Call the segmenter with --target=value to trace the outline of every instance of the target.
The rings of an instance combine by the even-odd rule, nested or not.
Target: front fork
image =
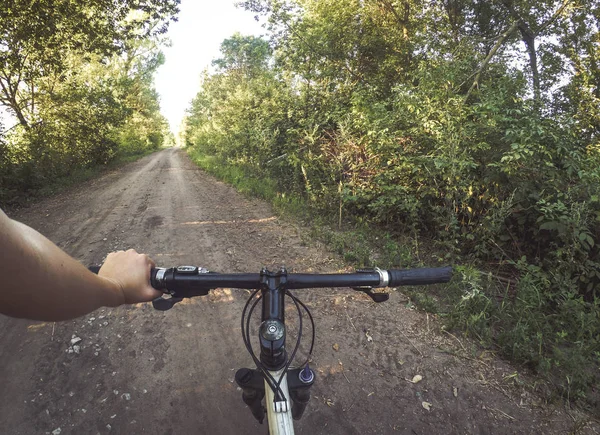
[[[235,379],[238,385],[243,391],[242,398],[258,422],[262,424],[266,411],[262,403],[262,401],[265,396],[265,382],[262,372],[256,369],[241,368],[236,372]],[[303,368],[292,369],[287,372],[287,379],[289,394],[292,404],[292,419],[299,420],[303,414],[310,398],[310,389],[314,382],[315,378],[315,374],[309,367]],[[268,407],[272,404],[266,404]]]

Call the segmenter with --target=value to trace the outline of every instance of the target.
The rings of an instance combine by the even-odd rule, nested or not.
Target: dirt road
[[[55,324],[0,318],[0,431],[5,434],[104,434],[108,433],[183,434],[237,434],[266,433],[267,429],[256,422],[246,408],[233,379],[236,369],[252,365],[240,337],[240,314],[248,292],[236,290],[220,290],[165,312],[154,311],[149,304],[100,310],[75,321]],[[410,308],[401,292],[395,292],[386,304],[374,304],[366,296],[346,290],[312,290],[299,295],[311,307],[317,323],[317,339],[313,365],[319,375],[305,417],[296,425],[299,434],[365,434],[566,433],[574,428],[574,420],[558,407],[543,405],[535,395],[514,387],[514,368],[487,357],[453,357],[447,351],[461,348],[453,337],[436,333],[437,321]],[[100,263],[108,251],[133,247],[152,256],[163,267],[184,264],[202,265],[217,271],[258,271],[262,265],[284,264],[297,271],[337,271],[344,265],[313,242],[305,242],[300,230],[276,218],[267,204],[238,195],[233,189],[198,170],[182,150],[167,149],[13,215],[44,234],[86,265]],[[591,423],[581,425],[582,433],[598,433],[598,427]],[[424,378],[419,383],[408,382],[417,374]],[[71,343],[80,337],[78,354]]]

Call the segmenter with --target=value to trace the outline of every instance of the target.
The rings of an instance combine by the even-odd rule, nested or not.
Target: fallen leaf
[[[424,378],[420,375],[415,375],[411,381],[411,382],[415,384],[421,381]]]
[[[335,351],[339,351],[339,345],[338,343],[334,343],[333,346],[332,346]]]
[[[334,405],[334,402],[330,399],[326,399],[326,404],[330,407]]]
[[[422,403],[423,408],[427,410],[427,411],[431,411],[430,410],[432,406],[432,404],[428,402],[424,401]]]

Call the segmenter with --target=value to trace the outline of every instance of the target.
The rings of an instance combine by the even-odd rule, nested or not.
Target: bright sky
[[[168,120],[172,131],[176,134],[186,110],[199,89],[200,75],[205,68],[210,68],[212,60],[219,57],[219,48],[222,41],[237,32],[247,35],[265,35],[266,31],[255,21],[252,13],[235,7],[234,3],[240,0],[181,0],[179,21],[170,25],[168,35],[172,43],[171,47],[163,48],[166,60],[164,65],[159,68],[155,77],[155,86],[161,97],[161,111]]]

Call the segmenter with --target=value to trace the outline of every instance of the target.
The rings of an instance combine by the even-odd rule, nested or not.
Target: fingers
[[[154,289],[154,288],[149,286],[148,298],[145,302],[149,302],[153,300],[162,296],[164,294],[158,290]]]
[[[156,266],[156,264],[151,258],[146,255],[145,254],[146,259],[149,263],[151,266],[151,268],[155,268]]]
[[[152,268],[156,267],[156,263],[146,254],[139,254],[135,249],[131,248],[125,252],[137,255],[143,257],[145,263],[151,266],[149,267]],[[123,251],[118,251],[121,252]]]
[[[134,249],[129,249],[125,251],[117,251],[109,254],[104,262],[102,274],[113,279],[115,282],[119,283],[122,290],[124,303],[133,303],[149,301],[157,297],[161,296],[161,292],[150,286],[150,276],[151,268],[155,267],[155,263],[150,257],[145,254],[140,254]]]

